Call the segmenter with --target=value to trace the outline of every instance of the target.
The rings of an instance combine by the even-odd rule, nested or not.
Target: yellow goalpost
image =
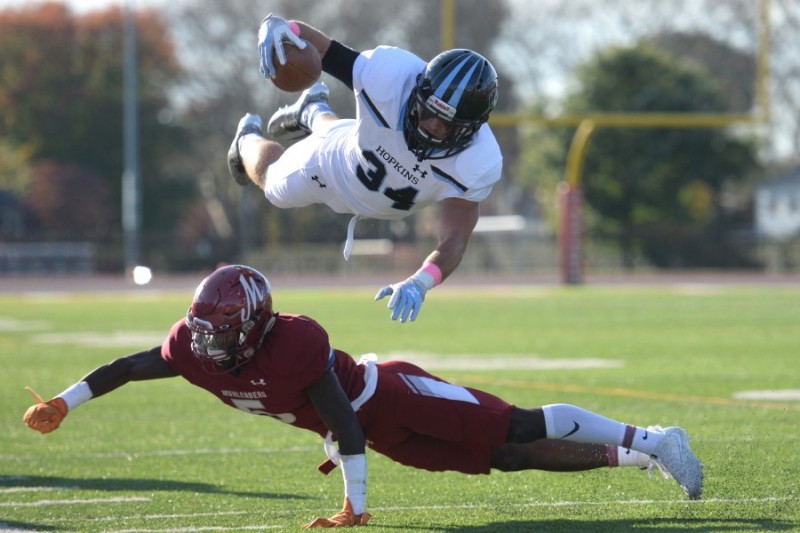
[[[771,0],[760,0],[758,22],[758,46],[756,72],[756,107],[751,113],[592,113],[549,117],[535,114],[513,113],[494,113],[490,119],[490,124],[499,127],[515,127],[526,124],[555,127],[572,127],[576,128],[568,153],[564,181],[559,185],[560,219],[559,246],[561,281],[566,284],[583,284],[585,266],[583,236],[583,195],[581,185],[583,164],[587,147],[593,133],[600,128],[722,128],[738,124],[749,125],[763,124],[770,121],[769,82],[770,28]],[[442,49],[452,48],[455,38],[455,6],[458,0],[441,0],[442,18]]]

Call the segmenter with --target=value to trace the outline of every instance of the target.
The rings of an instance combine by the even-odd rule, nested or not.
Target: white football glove
[[[258,45],[260,56],[260,69],[265,78],[273,78],[277,75],[277,71],[273,61],[273,51],[281,65],[286,64],[286,56],[283,43],[288,42],[301,50],[305,48],[307,44],[306,41],[294,34],[291,29],[288,21],[280,17],[274,16],[270,13],[262,21],[259,28],[258,37]]]
[[[400,319],[401,324],[407,320],[414,321],[418,315],[428,289],[425,285],[424,281],[420,279],[415,275],[402,282],[397,283],[381,288],[374,298],[377,301],[389,295],[392,295],[388,303],[388,308],[393,310],[391,317],[392,320]]]

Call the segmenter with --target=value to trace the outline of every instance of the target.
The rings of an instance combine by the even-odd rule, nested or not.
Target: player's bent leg
[[[269,165],[266,171],[263,189],[266,198],[273,206],[283,209],[300,208],[315,204],[326,204],[337,212],[344,212],[341,205],[331,205],[341,201],[320,166],[317,149],[322,139],[314,135],[287,148],[281,157]]]
[[[228,152],[227,157],[227,165],[232,178],[241,186],[247,185],[250,181],[240,152],[240,141],[243,136],[253,134],[263,136],[262,129],[262,120],[258,115],[247,113],[239,121],[235,135]]]
[[[566,404],[550,404],[538,409],[523,410],[515,407],[512,413],[508,436],[508,443],[522,444],[528,441],[539,442],[544,431],[544,437],[552,441],[564,440],[575,443],[617,446],[638,452],[630,462],[630,466],[653,467],[651,461],[642,461],[643,457],[649,457],[661,471],[674,478],[690,499],[699,499],[702,493],[704,478],[702,464],[691,449],[686,431],[677,427],[663,429],[657,426],[644,428],[627,424],[607,418],[577,406]],[[509,447],[505,456],[502,452],[496,459],[500,465],[508,468],[524,465],[525,457],[518,457],[522,448]],[[551,464],[545,460],[546,465]]]
[[[538,439],[543,439],[547,438],[547,433],[545,417],[542,408],[524,409],[514,406],[511,412],[511,418],[507,438],[507,443],[529,443]]]
[[[528,470],[532,469],[556,472],[571,472],[588,470],[610,466],[607,445],[578,443],[560,440],[549,440],[541,439],[533,442],[520,444],[516,443],[509,443],[493,448],[491,452],[491,462],[492,468],[505,472]]]
[[[247,174],[257,186],[263,190],[265,189],[267,180],[267,170],[269,166],[278,161],[285,152],[285,148],[281,145],[273,141],[268,140],[261,137],[251,136],[246,136],[239,142],[242,162]]]

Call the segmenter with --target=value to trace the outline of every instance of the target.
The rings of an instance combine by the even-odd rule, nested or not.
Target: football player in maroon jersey
[[[555,404],[523,409],[481,390],[451,384],[410,363],[401,361],[376,362],[374,354],[363,355],[360,361],[331,346],[326,331],[310,317],[274,311],[270,284],[262,273],[240,264],[219,268],[199,284],[186,317],[175,322],[162,345],[117,359],[96,369],[47,402],[31,391],[38,401],[24,413],[24,424],[44,434],[56,429],[70,410],[129,382],[179,376],[217,396],[224,403],[253,414],[266,415],[323,436],[329,460],[319,467],[326,473],[339,464],[345,480],[344,509],[330,518],[317,518],[306,527],[363,526],[372,517],[366,511],[367,464],[365,450],[367,440],[371,449],[405,465],[432,471],[452,470],[469,474],[487,474],[493,469],[504,471],[530,470],[571,471],[620,466],[653,467],[674,478],[692,500],[700,497],[703,483],[702,465],[690,449],[686,433],[682,428],[639,427],[612,420],[570,404]]]

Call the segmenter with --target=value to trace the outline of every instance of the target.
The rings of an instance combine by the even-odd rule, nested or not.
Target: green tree
[[[118,6],[77,16],[61,3],[51,2],[0,11],[0,138],[31,149],[31,163],[47,161],[70,170],[70,180],[100,179],[108,193],[111,228],[120,228],[121,180],[122,171],[123,35],[124,12]],[[140,168],[142,179],[144,235],[169,235],[165,228],[171,228],[187,192],[177,193],[177,189],[187,178],[167,165],[173,153],[183,148],[187,135],[169,122],[167,91],[181,73],[165,23],[155,11],[137,11],[138,111],[140,134]],[[61,220],[60,233],[68,231],[73,219]],[[119,232],[108,233],[112,246],[119,244]],[[39,204],[56,210],[52,202]],[[48,187],[46,181],[37,186]]]
[[[30,191],[32,175],[30,160],[32,150],[30,146],[25,146],[19,147],[4,140],[0,139],[0,189],[13,194],[18,197],[22,197]]]
[[[48,161],[35,165],[30,194],[26,197],[27,203],[36,216],[41,234],[45,239],[60,241],[85,240],[97,241],[104,239],[110,228],[112,208],[106,184],[100,175],[89,171],[84,167],[59,164]]]
[[[735,259],[721,250],[724,213],[720,206],[720,194],[724,185],[742,180],[756,167],[753,145],[722,129],[655,128],[639,129],[605,128],[595,132],[588,147],[583,175],[583,186],[589,211],[589,229],[599,237],[615,240],[620,248],[625,266],[631,268],[638,253],[658,266],[720,266]],[[574,92],[564,100],[564,108],[567,113],[614,112],[639,113],[721,113],[730,106],[719,83],[696,64],[683,63],[647,44],[629,48],[615,48],[604,51],[578,69]],[[546,190],[554,190],[554,177],[562,175],[566,151],[574,130],[555,130],[551,132],[538,131],[528,140],[524,176],[542,176]]]

